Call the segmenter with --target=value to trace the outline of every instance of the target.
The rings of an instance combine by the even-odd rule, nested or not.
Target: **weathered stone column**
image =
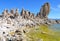
[[[7,17],[8,15],[9,14],[7,9],[3,9],[5,10],[2,12],[3,17]]]
[[[10,13],[13,14],[14,14],[14,9],[11,9]]]
[[[14,16],[17,17],[19,16],[18,8],[17,10],[16,8]]]
[[[49,3],[45,3],[40,10],[40,13],[39,13],[42,19],[43,18],[49,18],[47,17],[50,11],[50,4]]]
[[[21,15],[22,17],[25,13],[25,12],[23,8],[22,7]]]

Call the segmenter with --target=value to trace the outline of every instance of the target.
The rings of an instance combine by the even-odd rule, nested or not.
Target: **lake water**
[[[49,28],[50,29],[52,29],[54,31],[60,31],[60,24],[52,24],[54,25],[50,25]]]

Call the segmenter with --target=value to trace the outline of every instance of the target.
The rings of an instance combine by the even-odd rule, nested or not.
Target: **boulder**
[[[55,20],[57,24],[60,24],[60,20]]]

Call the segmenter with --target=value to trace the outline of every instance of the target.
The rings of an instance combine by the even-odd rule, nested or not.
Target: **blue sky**
[[[2,13],[2,11],[6,8],[9,10],[13,8],[18,8],[20,12],[23,7],[26,11],[27,10],[32,11],[30,12],[37,14],[35,13],[39,12],[41,7],[44,3],[49,2],[50,4],[50,12],[48,16],[49,18],[56,19],[60,19],[60,0],[0,0],[0,13]]]

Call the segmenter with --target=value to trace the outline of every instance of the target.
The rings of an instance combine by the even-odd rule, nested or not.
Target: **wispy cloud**
[[[52,10],[56,10],[58,8],[52,7],[51,8]]]
[[[56,6],[58,7],[56,8],[60,8],[60,4]]]
[[[54,7],[51,7],[51,10],[57,11],[60,10],[60,4]]]
[[[51,7],[51,11],[49,17],[50,18],[54,18],[52,19],[56,18],[54,19],[58,18],[59,20],[60,16],[60,5],[59,4],[56,6],[51,6],[50,9]]]

